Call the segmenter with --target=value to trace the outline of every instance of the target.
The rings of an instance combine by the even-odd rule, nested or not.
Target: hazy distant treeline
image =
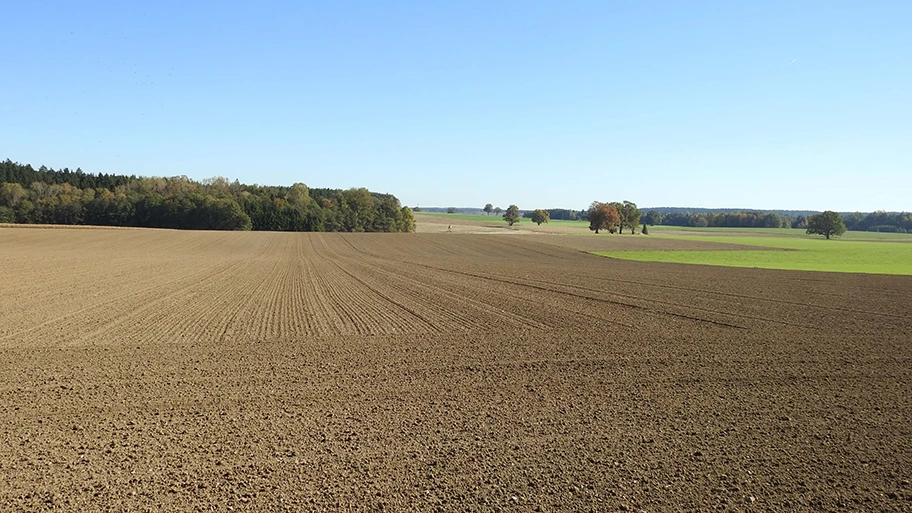
[[[43,167],[37,169],[7,160],[0,164],[0,222],[44,224],[75,224],[186,229],[295,231],[405,232],[415,230],[411,209],[402,206],[394,195],[374,193],[362,188],[344,190],[330,189],[310,189],[302,183],[290,187],[248,185],[218,177],[197,182],[184,176],[165,178],[148,178],[119,175],[94,175],[67,169],[57,171]]]
[[[698,227],[767,228],[785,228],[806,229],[808,225],[808,218],[818,212],[810,211],[788,211],[793,215],[785,215],[779,212],[769,211],[740,211],[733,209],[689,209],[664,207],[660,209],[646,209],[641,221],[649,225],[656,225]],[[849,214],[842,214],[847,230],[859,231],[912,233],[912,213],[878,211],[866,214],[857,212]],[[588,210],[548,209],[550,219],[577,220],[587,220]],[[533,214],[528,210],[522,215],[528,219]]]
[[[890,213],[882,211],[878,211],[865,215],[857,212],[852,214],[843,216],[845,224],[848,230],[862,231],[883,232],[912,233],[912,213]]]
[[[663,213],[657,210],[649,210],[643,219],[647,224],[656,225],[702,227],[773,228],[791,228],[806,229],[809,215],[788,216],[772,212],[741,212],[695,213],[685,212]],[[873,231],[907,233],[912,231],[912,213],[890,213],[879,211],[867,214],[857,213],[843,215],[846,228],[855,231]]]
[[[799,228],[806,227],[806,216],[782,216],[777,213],[744,212],[704,213],[690,213],[680,212],[665,214],[655,210],[649,210],[643,220],[649,224],[658,224],[672,226],[715,227],[747,227],[770,228]]]
[[[575,210],[556,208],[550,209],[542,209],[549,213],[549,219],[554,220],[582,220],[586,218],[586,212],[582,210],[582,212]],[[533,214],[533,211],[526,211],[522,213],[524,218],[531,218]]]

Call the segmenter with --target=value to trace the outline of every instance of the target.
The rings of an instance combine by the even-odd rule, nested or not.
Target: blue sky
[[[6,75],[0,86],[0,159],[94,172],[202,178],[221,176],[252,183],[342,188],[360,186],[397,195],[404,204],[430,206],[518,205],[522,208],[583,208],[592,201],[632,200],[643,206],[678,206],[856,210],[912,210],[912,2],[768,1],[764,2],[526,1],[272,2],[9,2],[3,7],[0,52]]]

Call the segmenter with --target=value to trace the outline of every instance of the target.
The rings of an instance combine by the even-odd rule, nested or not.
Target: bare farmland
[[[789,272],[640,263],[599,258],[578,251],[593,242],[561,235],[365,234],[302,234],[0,228],[0,510],[274,510],[355,509],[485,511],[503,509],[555,511],[759,509],[770,510],[909,510],[912,506],[912,310],[912,279],[905,277]],[[621,236],[599,244],[627,244]]]

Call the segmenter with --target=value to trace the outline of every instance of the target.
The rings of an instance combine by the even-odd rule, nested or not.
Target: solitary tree
[[[532,212],[531,220],[540,226],[543,223],[548,223],[550,219],[550,213],[545,210],[537,209]]]
[[[518,207],[515,205],[510,205],[505,212],[502,218],[511,226],[520,221],[520,213]]]
[[[497,215],[499,216],[503,210],[501,207],[495,207],[494,211],[495,215]]]
[[[642,230],[641,228],[641,233],[644,235],[648,235],[648,229],[646,223],[643,223]]]
[[[600,230],[608,230],[610,233],[616,230],[620,222],[620,217],[617,208],[609,204],[596,201],[592,203],[587,211],[587,218],[590,222],[589,229],[598,234]]]
[[[827,240],[832,236],[839,236],[845,233],[846,229],[843,219],[839,214],[833,211],[826,211],[822,213],[810,216],[807,222],[807,234],[823,234]]]
[[[485,205],[483,209],[486,214],[489,215],[491,214],[494,209],[494,206],[490,203],[489,203]]]

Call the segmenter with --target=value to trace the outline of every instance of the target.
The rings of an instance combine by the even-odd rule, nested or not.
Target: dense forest
[[[414,220],[410,209],[402,206],[394,195],[374,193],[362,188],[344,190],[328,189],[310,189],[302,183],[289,186],[248,185],[218,177],[197,182],[186,177],[156,178],[102,174],[96,175],[70,170],[37,169],[7,160],[0,164],[0,222],[46,224],[74,224],[186,229],[231,230],[384,232],[414,232]]]

